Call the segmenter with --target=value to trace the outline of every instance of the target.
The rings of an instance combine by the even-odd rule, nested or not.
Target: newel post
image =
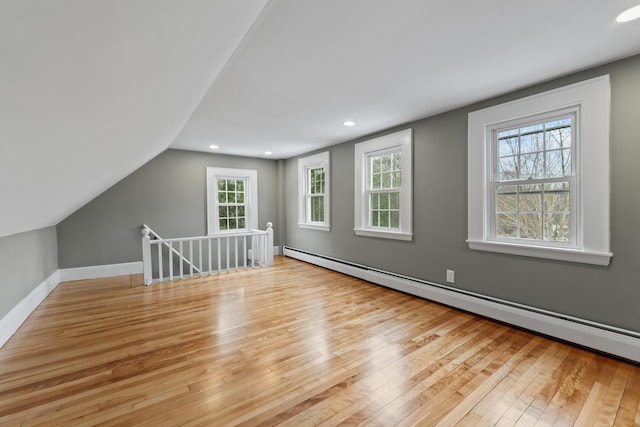
[[[143,227],[141,232],[142,236],[142,247],[143,263],[144,283],[147,287],[152,284],[152,273],[151,250],[151,246],[149,234],[149,230],[147,227]]]
[[[266,232],[267,232],[266,253],[266,266],[274,266],[274,252],[273,250],[274,246],[273,227],[272,229],[273,224],[270,222],[268,222]]]

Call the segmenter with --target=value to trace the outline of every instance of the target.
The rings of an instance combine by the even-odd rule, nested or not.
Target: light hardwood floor
[[[297,261],[279,258],[274,267],[130,289],[128,280],[104,280],[61,283],[0,351],[0,425],[137,425],[270,426],[355,425],[530,426],[534,425],[625,426],[640,425],[640,367],[513,328]]]

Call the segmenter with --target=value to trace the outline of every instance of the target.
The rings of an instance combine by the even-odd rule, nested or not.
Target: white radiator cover
[[[448,286],[383,271],[378,269],[285,246],[283,250],[283,255],[339,272],[390,288],[450,306],[576,344],[626,359],[640,363],[640,333],[541,309],[453,288]]]

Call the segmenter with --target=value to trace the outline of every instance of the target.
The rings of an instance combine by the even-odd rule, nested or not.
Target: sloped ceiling
[[[640,22],[617,24],[613,18],[637,0],[540,0],[527,2],[508,0],[241,0],[3,0],[0,4],[0,237],[55,224],[171,145],[175,148],[209,151],[209,144],[218,144],[220,153],[259,156],[268,149],[274,158],[286,158],[517,89],[558,76],[640,52]],[[355,119],[357,126],[344,129],[342,120]]]
[[[168,147],[262,11],[266,0],[10,0],[0,2],[0,237],[55,224]]]
[[[268,149],[274,158],[286,158],[452,109],[596,65],[640,52],[640,21],[624,24],[615,23],[616,15],[639,0],[319,0],[272,0],[259,22],[248,35],[241,49],[218,78],[176,139],[173,147],[207,151],[210,144],[218,145],[220,152],[258,157]],[[356,126],[348,129],[341,126],[345,119],[356,120]]]

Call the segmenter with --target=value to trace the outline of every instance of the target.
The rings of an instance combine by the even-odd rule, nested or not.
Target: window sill
[[[499,242],[471,240],[467,240],[470,249],[477,250],[523,256],[549,259],[598,265],[607,266],[613,254],[608,252],[596,252],[574,249],[557,248]]]
[[[308,229],[318,230],[323,231],[330,231],[331,228],[330,225],[313,224],[305,223],[298,223],[299,228]]]
[[[366,229],[354,228],[355,234],[359,236],[373,237],[391,239],[406,241],[411,241],[413,238],[413,233],[400,232],[396,231],[384,231],[380,230]]]

